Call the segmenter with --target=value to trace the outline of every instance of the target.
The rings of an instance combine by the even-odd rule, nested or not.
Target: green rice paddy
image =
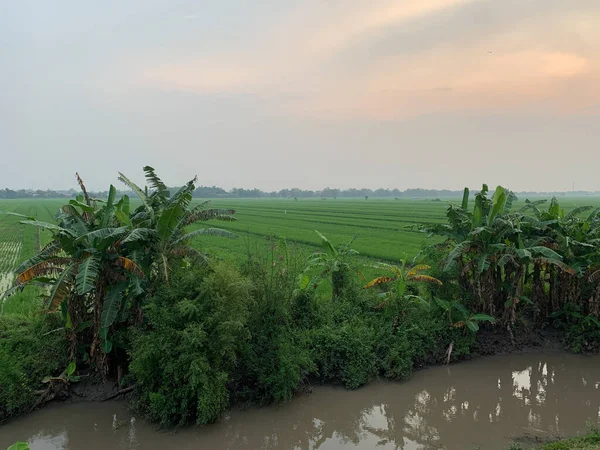
[[[371,259],[397,261],[414,257],[424,246],[436,241],[410,227],[419,224],[444,222],[447,204],[460,199],[443,200],[407,199],[394,200],[390,199],[301,199],[297,201],[286,199],[221,199],[212,201],[211,207],[236,209],[237,222],[214,222],[207,225],[226,229],[235,233],[240,238],[234,240],[215,237],[199,237],[194,242],[194,246],[217,258],[241,259],[270,238],[284,239],[289,243],[295,243],[306,254],[319,249],[319,239],[314,230],[320,231],[335,244],[348,241],[355,237],[352,247],[360,252],[364,261]],[[14,270],[19,263],[36,254],[36,228],[20,225],[17,217],[0,214],[0,292],[11,285],[14,278]],[[52,221],[56,211],[69,199],[19,199],[15,200],[0,200],[0,211],[11,211],[35,217],[42,221]],[[559,200],[565,211],[584,205],[600,206],[600,197],[566,197]],[[42,246],[47,242],[50,236],[47,232],[41,232],[39,239]],[[523,198],[513,207],[518,208],[524,204]],[[196,228],[208,226],[200,223]]]

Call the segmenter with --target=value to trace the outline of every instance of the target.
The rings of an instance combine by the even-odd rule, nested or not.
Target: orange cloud
[[[476,0],[413,0],[399,3],[390,1],[366,2],[340,15],[330,8],[312,22],[302,15],[267,31],[239,52],[201,60],[177,61],[142,69],[141,79],[148,84],[195,92],[253,92],[270,98],[280,96],[281,101],[272,106],[275,114],[284,113],[314,118],[336,118],[359,117],[380,119],[401,117],[432,112],[473,110],[490,111],[505,111],[544,107],[549,111],[570,111],[589,107],[600,100],[600,48],[569,46],[568,41],[547,40],[548,30],[545,21],[535,18],[504,34],[485,36],[481,39],[468,43],[458,38],[456,42],[440,42],[437,46],[415,53],[402,53],[388,57],[375,57],[367,61],[357,61],[358,70],[349,70],[332,62],[336,52],[391,25],[400,25],[405,21]],[[592,43],[598,32],[585,17],[569,17],[569,24],[555,23],[558,38],[569,36],[574,28],[580,30],[580,38]],[[280,94],[293,94],[291,100]]]

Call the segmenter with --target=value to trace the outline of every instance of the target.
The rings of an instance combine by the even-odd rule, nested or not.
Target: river
[[[190,427],[174,433],[162,432],[129,413],[124,402],[54,404],[27,416],[0,426],[0,450],[17,440],[28,440],[32,450],[83,449],[172,449],[293,450],[391,449],[414,450],[429,449],[504,450],[514,437],[574,435],[586,431],[586,423],[598,424],[600,414],[600,358],[560,353],[524,353],[480,358],[454,365],[435,367],[417,372],[406,382],[376,381],[356,392],[329,386],[315,386],[312,394],[300,396],[288,404],[243,410],[234,409],[216,424],[203,427]]]

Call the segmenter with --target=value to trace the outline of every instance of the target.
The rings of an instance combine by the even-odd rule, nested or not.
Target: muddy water
[[[328,450],[351,449],[480,449],[485,450],[504,449],[514,436],[535,435],[573,435],[586,430],[586,421],[598,423],[600,412],[600,357],[588,357],[556,353],[488,357],[447,367],[437,367],[415,373],[411,379],[402,383],[376,382],[354,392],[332,387],[315,387],[314,392],[281,406],[232,412],[215,425],[199,428],[189,428],[174,434],[160,432],[128,413],[123,403],[115,402],[53,405],[19,420],[0,426],[0,450],[17,440],[29,440],[32,450],[79,449],[262,449],[315,449]]]

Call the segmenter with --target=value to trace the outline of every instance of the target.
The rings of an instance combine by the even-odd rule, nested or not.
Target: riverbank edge
[[[590,450],[596,450],[600,449],[600,430],[596,428],[592,428],[587,433],[580,436],[568,437],[549,441],[541,444],[537,443],[529,445],[523,446],[517,443],[511,445],[507,450]],[[532,438],[528,436],[528,440],[532,440]]]
[[[533,353],[555,353],[559,352],[572,353],[567,351],[562,343],[560,334],[546,330],[538,333],[531,332],[521,333],[511,339],[507,332],[499,330],[495,327],[482,327],[477,336],[472,352],[451,363],[453,365],[483,357]],[[51,403],[68,404],[84,402],[127,401],[136,394],[132,386],[120,386],[113,380],[102,381],[84,377],[81,381],[68,385],[66,390],[62,396],[58,396],[51,401],[41,404],[27,413],[9,418],[4,424],[22,418]],[[310,378],[302,391],[298,392],[297,397],[302,395],[311,394],[313,385],[336,385],[331,383],[322,383],[318,380]],[[446,365],[441,361],[434,362],[432,361],[413,368],[413,372],[407,379],[418,374],[421,370]],[[236,407],[243,410],[256,405],[252,404],[237,403],[230,405],[230,409]],[[376,377],[362,387],[380,378]],[[398,380],[396,382],[401,383],[407,380]]]

